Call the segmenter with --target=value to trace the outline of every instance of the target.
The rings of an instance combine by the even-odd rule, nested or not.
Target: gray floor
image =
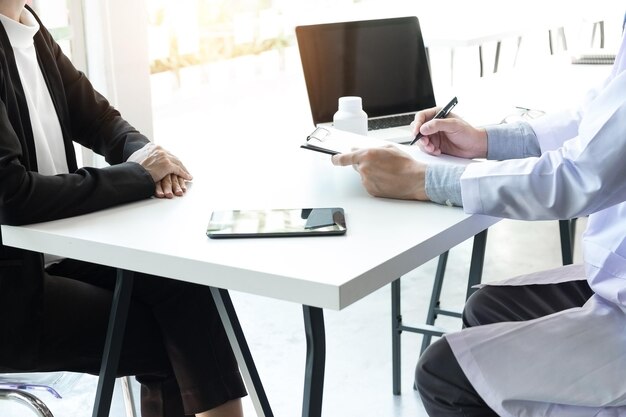
[[[241,59],[239,65],[227,64],[183,72],[182,84],[174,86],[173,78],[167,75],[155,76],[154,107],[156,140],[176,153],[176,138],[186,134],[198,135],[198,149],[206,140],[216,140],[238,128],[242,139],[251,137],[249,127],[263,126],[267,117],[279,117],[292,128],[299,125],[302,135],[293,138],[295,147],[304,137],[312,124],[298,62],[295,64],[288,50],[286,55]],[[402,396],[393,396],[391,390],[391,343],[390,288],[385,287],[340,312],[326,311],[327,357],[323,415],[348,417],[377,416],[400,417],[425,417],[418,395],[412,390],[413,371],[421,341],[421,336],[405,333],[402,342]],[[301,414],[305,345],[301,306],[234,292],[232,296],[276,416],[296,416]],[[560,262],[557,222],[534,222],[503,221],[489,230],[484,282],[558,266]],[[402,278],[403,316],[407,324],[423,322],[436,264],[433,260]],[[442,299],[444,306],[454,308],[462,307],[470,257],[471,241],[451,250]],[[90,416],[95,391],[96,377],[84,376],[59,400],[43,395],[44,400],[58,416]],[[0,417],[28,417],[28,412],[19,405],[0,401]],[[111,417],[124,417],[124,403],[117,389]],[[446,64],[437,67],[431,54],[433,65],[444,72],[434,71],[434,81],[450,79]],[[461,328],[458,319],[443,318],[437,322],[452,329]],[[255,415],[250,400],[244,402],[247,416]],[[277,64],[282,68],[278,74],[266,69]],[[450,86],[436,86],[436,91],[451,91]],[[459,66],[465,71],[477,62]],[[214,123],[207,130],[206,119]],[[199,88],[194,80],[204,83]],[[582,220],[579,231],[585,226]]]

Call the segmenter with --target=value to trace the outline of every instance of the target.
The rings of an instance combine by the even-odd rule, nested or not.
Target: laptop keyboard
[[[409,125],[414,119],[415,113],[405,114],[393,116],[379,118],[373,119],[368,120],[368,130],[377,130],[387,128]]]

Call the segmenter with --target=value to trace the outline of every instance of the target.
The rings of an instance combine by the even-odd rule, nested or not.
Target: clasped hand
[[[175,196],[181,196],[187,191],[186,182],[194,179],[179,159],[162,147],[149,142],[143,147],[132,154],[128,159],[129,162],[136,162],[143,166],[152,177],[155,182],[155,196],[159,198],[172,198]]]

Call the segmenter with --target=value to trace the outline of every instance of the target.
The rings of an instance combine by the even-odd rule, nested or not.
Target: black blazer
[[[102,95],[96,92],[85,76],[75,68],[41,22],[34,40],[38,60],[60,122],[70,174],[47,176],[38,174],[33,135],[27,106],[12,49],[4,27],[0,24],[0,223],[11,225],[27,224],[73,216],[152,196],[155,189],[154,182],[148,172],[136,163],[124,162],[132,153],[145,145],[149,140],[127,123]],[[24,370],[35,366],[40,335],[43,278],[44,268],[42,254],[2,246],[0,237],[0,367]],[[73,141],[102,154],[111,166],[102,169],[77,167]]]

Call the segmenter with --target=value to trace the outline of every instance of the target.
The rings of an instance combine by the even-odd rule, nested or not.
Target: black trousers
[[[486,286],[474,293],[467,301],[463,315],[464,328],[499,322],[530,320],[570,308],[582,306],[593,293],[585,280],[557,284],[517,286]],[[463,372],[446,340],[443,338],[430,345],[420,358],[416,368],[416,385],[428,415],[435,417],[485,417],[498,416],[495,412],[489,408],[475,390]]]
[[[141,384],[141,408],[143,417],[182,417],[211,409],[228,401],[245,396],[246,392],[238,367],[208,287],[142,274],[136,274],[119,366],[119,375],[134,375]],[[50,371],[63,370],[96,374],[99,372],[116,275],[116,269],[73,260],[65,260],[48,268],[44,286],[43,324],[37,369],[27,371]]]

